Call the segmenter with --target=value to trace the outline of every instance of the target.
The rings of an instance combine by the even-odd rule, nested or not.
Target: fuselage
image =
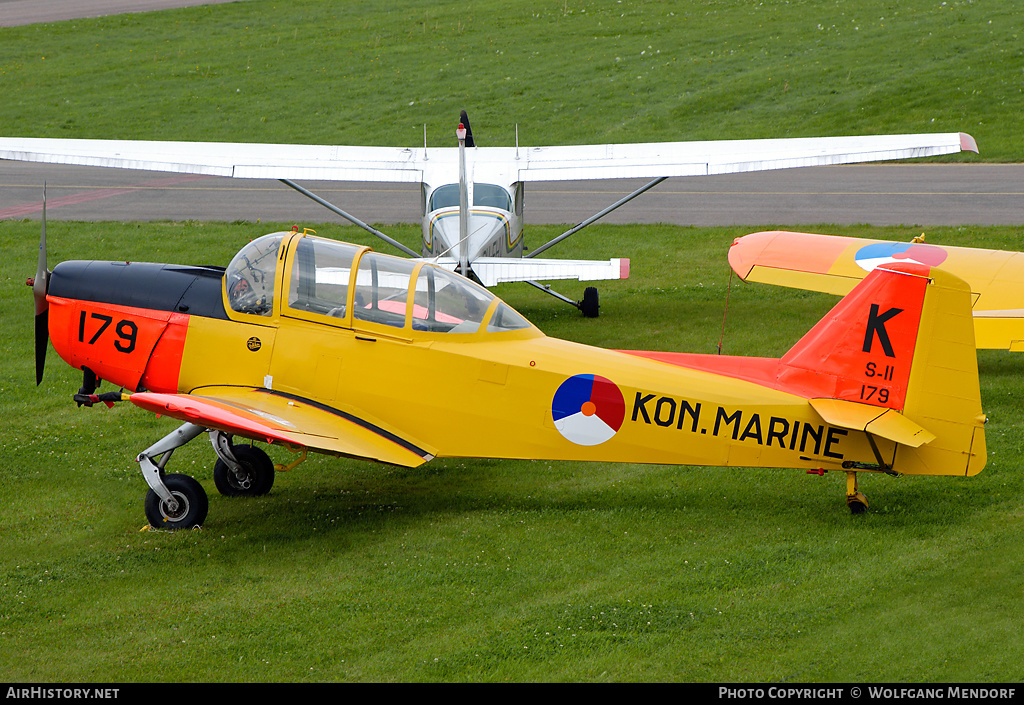
[[[291,233],[278,233],[250,242],[225,270],[121,262],[63,263],[54,269],[49,296],[51,335],[55,349],[72,367],[87,367],[109,383],[132,390],[202,395],[204,388],[235,386],[289,395],[349,414],[431,450],[435,456],[568,459],[676,464],[732,465],[838,469],[844,462],[871,462],[875,457],[863,433],[826,424],[802,396],[746,380],[627,353],[594,348],[548,337],[483,288],[428,264],[381,255],[364,248]],[[892,457],[894,446],[882,438],[882,452]]]
[[[523,183],[517,183],[506,186],[496,184],[469,182],[468,189],[467,255],[470,262],[480,257],[521,257],[523,253]],[[461,241],[459,183],[447,183],[436,186],[423,182],[422,252],[423,256],[438,256],[459,257]]]

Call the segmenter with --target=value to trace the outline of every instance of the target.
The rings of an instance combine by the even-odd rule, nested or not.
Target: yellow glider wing
[[[354,414],[290,394],[252,387],[205,387],[192,394],[174,394],[143,392],[132,394],[129,398],[135,405],[150,411],[202,426],[269,443],[277,443],[408,467],[416,467],[432,459],[435,452]]]
[[[921,241],[897,242],[784,231],[755,232],[739,238],[731,246],[728,257],[732,269],[744,280],[842,295],[847,295],[867,273],[879,265],[891,262],[914,262],[948,271],[967,282],[972,291],[976,348],[1024,351],[1024,257],[1024,253],[976,248],[932,245]]]

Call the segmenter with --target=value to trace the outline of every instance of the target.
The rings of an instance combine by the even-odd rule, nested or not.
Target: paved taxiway
[[[792,226],[824,223],[890,225],[969,225],[1024,224],[1024,165],[1008,164],[899,164],[821,167],[721,176],[671,179],[606,217],[603,223],[667,223],[698,226],[787,224]],[[49,218],[73,220],[122,220],[181,219],[271,221],[294,223],[333,221],[341,218],[280,183],[109,169],[0,162],[0,218],[39,218],[44,181],[47,185]],[[618,181],[536,184],[527,188],[526,223],[577,223],[626,195],[645,182]],[[419,186],[379,184],[303,183],[305,187],[367,223],[384,224],[420,221]],[[0,0],[0,26],[53,21],[241,0]]]
[[[710,177],[685,177],[669,179],[603,219],[611,223],[666,223],[701,226],[724,225],[803,225],[824,223],[890,225],[979,225],[1024,224],[1024,166],[991,164],[888,164],[806,168]],[[47,218],[69,220],[258,220],[301,224],[312,222],[344,222],[340,217],[279,182],[2,161],[0,165],[0,219],[40,217],[44,181],[47,187]],[[609,181],[530,184],[527,188],[525,211],[527,224],[557,223],[574,224],[622,198],[645,181],[613,180]],[[372,224],[416,223],[421,219],[419,186],[406,184],[302,182],[305,187],[350,214]]]

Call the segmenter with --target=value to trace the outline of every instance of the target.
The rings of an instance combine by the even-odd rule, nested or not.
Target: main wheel
[[[583,298],[580,304],[580,309],[584,316],[592,318],[599,316],[599,297],[597,287],[587,287],[584,292]]]
[[[199,483],[192,477],[180,474],[171,474],[163,478],[163,482],[179,505],[173,509],[151,489],[147,493],[145,501],[145,512],[150,525],[155,528],[168,530],[189,529],[202,525],[208,513],[208,499],[205,491]]]
[[[244,477],[239,478],[223,460],[218,459],[213,471],[215,485],[220,493],[226,496],[258,496],[268,493],[272,488],[275,477],[274,463],[262,449],[254,446],[234,446],[232,450],[244,473]]]

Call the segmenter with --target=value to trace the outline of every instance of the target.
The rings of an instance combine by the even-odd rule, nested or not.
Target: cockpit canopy
[[[285,279],[281,314],[308,318],[351,319],[353,327],[360,327],[360,322],[436,333],[477,333],[483,325],[486,332],[500,332],[531,328],[529,322],[487,290],[471,281],[432,264],[372,252],[366,247],[308,236],[297,236],[290,246],[292,253],[278,275]],[[273,315],[275,280],[282,241],[291,233],[275,233],[256,239],[241,249],[229,265],[225,274],[228,303],[235,312],[267,316]]]
[[[236,312],[267,316],[272,316],[277,264],[277,256],[282,240],[288,233],[273,233],[252,241],[240,250],[230,262],[225,273],[226,290],[230,307]]]

